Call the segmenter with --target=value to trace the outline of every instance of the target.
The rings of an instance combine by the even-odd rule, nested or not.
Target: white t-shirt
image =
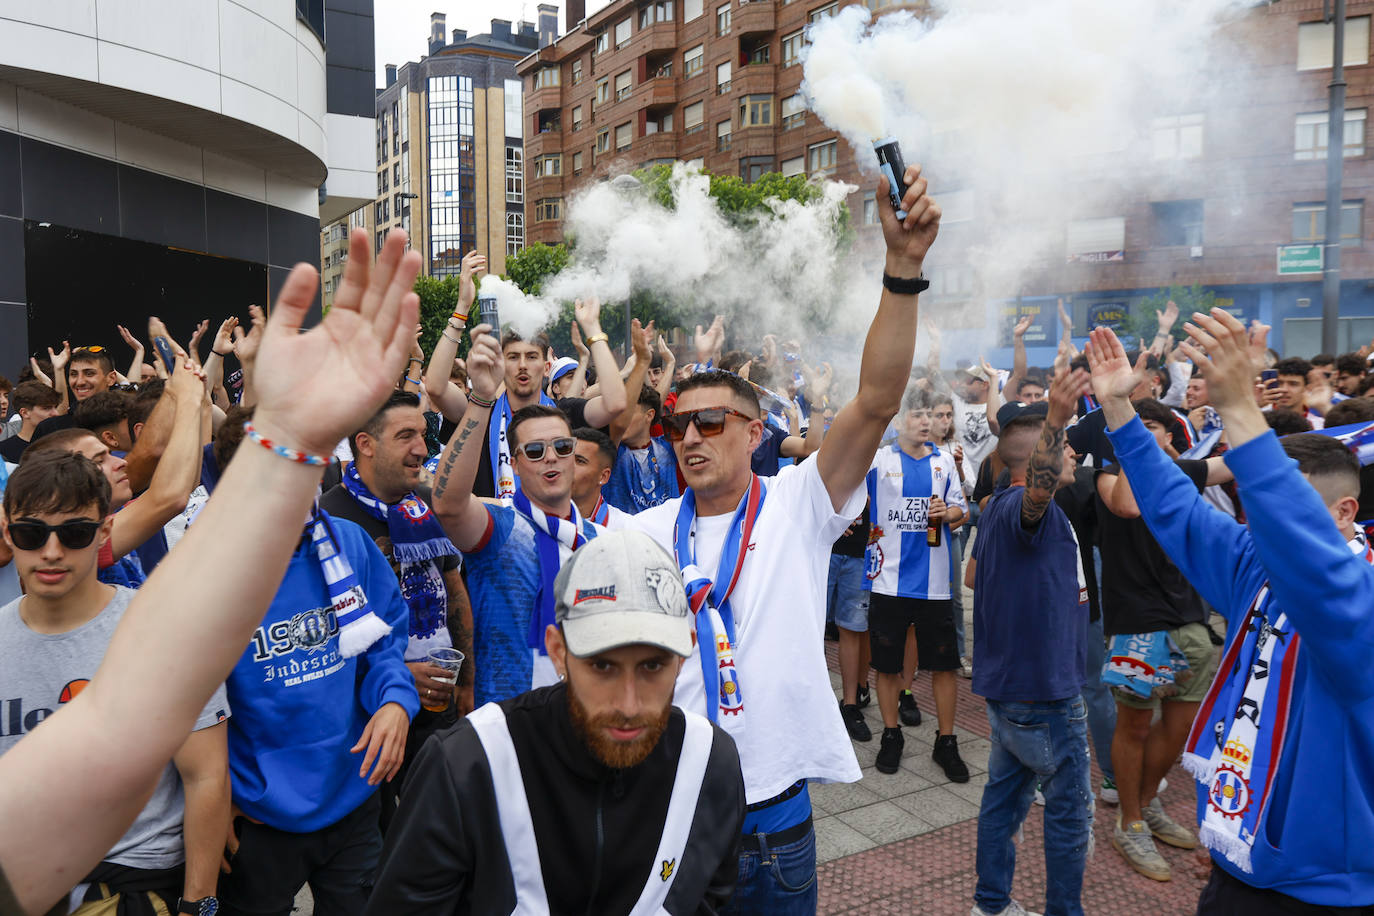
[[[824,652],[825,595],[831,546],[864,507],[865,489],[859,485],[836,513],[813,456],[797,465],[788,465],[766,482],[766,495],[744,565],[730,601],[736,628],[735,656],[745,713],[745,733],[737,739],[748,804],[772,798],[800,779],[851,782],[862,776],[831,688]],[[674,499],[628,518],[624,528],[646,532],[671,553],[680,499]],[[732,515],[698,518],[695,539],[697,566],[714,573]],[[673,702],[681,708],[706,715],[706,695],[696,650],[679,675]]]
[[[965,479],[971,482],[977,480],[978,472],[982,462],[996,447],[997,439],[991,432],[987,419],[987,403],[971,404],[964,401],[957,395],[952,395],[955,433],[962,445],[964,454],[963,460]]]

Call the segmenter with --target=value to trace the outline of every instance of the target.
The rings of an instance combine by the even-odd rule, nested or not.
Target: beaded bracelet
[[[493,408],[496,402],[495,399],[491,400],[484,400],[473,393],[468,393],[467,400],[472,404],[484,408]]]
[[[460,344],[462,342],[459,340],[449,336],[446,332],[441,331],[441,335],[447,340],[448,340],[456,345]]]
[[[277,444],[258,432],[251,421],[245,421],[243,428],[247,438],[280,456],[296,463],[314,466],[323,466],[329,464],[329,458],[318,455],[313,455]]]

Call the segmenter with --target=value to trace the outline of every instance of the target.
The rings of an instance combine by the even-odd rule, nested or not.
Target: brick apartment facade
[[[1276,265],[1278,246],[1320,243],[1324,229],[1326,98],[1331,73],[1330,26],[1322,26],[1322,0],[1286,0],[1259,6],[1223,29],[1222,37],[1247,49],[1245,70],[1213,74],[1219,88],[1202,104],[1159,103],[1123,153],[1143,161],[1149,190],[1109,213],[1090,213],[1064,227],[1064,258],[1056,255],[1015,290],[983,288],[977,264],[933,265],[930,301],[953,317],[947,338],[949,351],[987,346],[986,327],[1005,323],[1014,311],[1032,312],[1048,346],[1031,352],[1032,361],[1049,364],[1059,332],[1053,301],[1067,297],[1077,333],[1126,311],[1164,285],[1201,283],[1237,314],[1275,325],[1271,339],[1281,352],[1312,353],[1320,339],[1321,274],[1279,276]],[[566,35],[525,58],[516,66],[525,88],[526,240],[558,242],[567,198],[581,184],[647,165],[678,160],[750,179],[766,171],[834,178],[867,187],[873,179],[858,173],[850,146],[803,107],[799,54],[806,25],[849,4],[849,0],[618,0],[584,20],[576,1],[569,6]],[[1365,127],[1374,85],[1368,28],[1374,0],[1349,0],[1346,45],[1347,98],[1342,267],[1341,347],[1352,348],[1374,336],[1374,171]],[[848,201],[860,236],[874,235],[872,192],[860,189]],[[950,240],[979,231],[975,220],[945,228]],[[1092,181],[1092,169],[1076,166],[1065,172]],[[898,9],[890,0],[868,0],[869,8]]]

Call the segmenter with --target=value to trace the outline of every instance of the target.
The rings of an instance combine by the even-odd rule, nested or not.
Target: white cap
[[[636,531],[614,531],[599,535],[577,550],[562,568],[555,581],[555,615],[570,653],[581,658],[627,645],[644,644],[657,646],[686,658],[693,648],[691,616],[679,568],[667,552],[647,535]]]

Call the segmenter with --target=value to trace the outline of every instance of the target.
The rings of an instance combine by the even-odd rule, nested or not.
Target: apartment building
[[[361,228],[367,232],[369,238],[373,238],[373,205],[369,204],[348,214],[343,218],[322,227],[320,235],[320,288],[323,309],[327,309],[332,305],[342,279],[348,259],[350,234],[354,229]]]
[[[433,13],[427,53],[419,61],[386,66],[386,85],[376,95],[376,194],[369,220],[377,251],[391,228],[405,228],[413,246],[425,254],[424,274],[440,277],[459,274],[462,255],[475,249],[487,256],[489,271],[503,273],[505,256],[519,251],[525,244],[526,222],[525,211],[522,89],[514,67],[520,59],[556,37],[556,8],[544,3],[539,8],[539,24],[492,19],[490,32],[471,36],[461,29],[447,31],[445,14]]]

